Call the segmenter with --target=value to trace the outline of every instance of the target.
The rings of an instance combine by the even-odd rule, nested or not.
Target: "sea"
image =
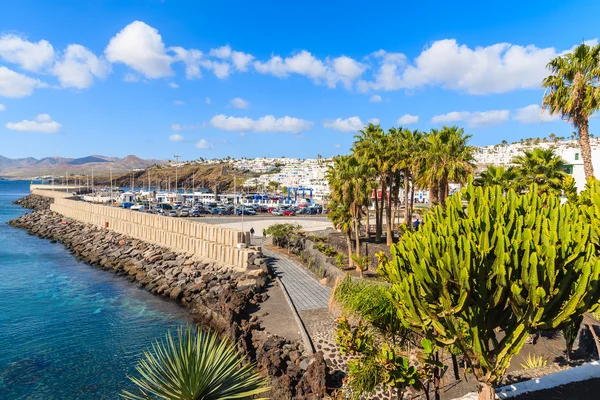
[[[166,332],[191,323],[185,310],[173,303],[159,298],[108,272],[100,270],[77,260],[62,245],[30,235],[25,231],[5,224],[10,220],[30,211],[11,202],[29,193],[29,181],[0,181],[0,400],[27,399],[118,399],[121,391],[135,389],[127,377],[136,373],[135,368],[138,361],[155,340],[164,337]]]

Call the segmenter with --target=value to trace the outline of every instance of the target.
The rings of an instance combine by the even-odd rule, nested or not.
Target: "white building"
[[[478,170],[482,170],[489,165],[502,166],[512,166],[515,157],[524,154],[524,151],[533,149],[537,147],[542,148],[554,148],[557,155],[561,156],[566,166],[566,172],[573,176],[579,192],[584,189],[586,182],[582,156],[578,141],[573,140],[558,142],[542,141],[538,143],[530,141],[523,143],[519,143],[482,147],[478,147],[475,154]],[[592,162],[596,177],[600,179],[600,139],[590,139],[592,151]]]

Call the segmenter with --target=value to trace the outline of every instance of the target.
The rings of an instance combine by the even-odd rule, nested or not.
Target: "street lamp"
[[[178,161],[181,156],[179,155],[175,155],[173,156],[176,160],[176,175],[175,188],[175,192],[177,195],[178,179]]]

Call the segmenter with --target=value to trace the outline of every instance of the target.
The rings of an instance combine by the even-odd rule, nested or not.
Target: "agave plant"
[[[231,343],[222,340],[214,333],[208,333],[189,327],[178,329],[176,341],[170,331],[164,340],[157,340],[153,345],[151,351],[146,351],[136,367],[140,377],[128,377],[138,388],[138,393],[123,392],[122,397],[132,400],[164,399],[169,400],[205,400],[246,399],[269,390],[266,379],[256,372],[253,364],[244,362],[242,356]]]
[[[543,357],[544,356],[528,353],[527,357],[523,359],[523,363],[520,364],[523,369],[534,369],[544,367],[547,365],[548,359]]]

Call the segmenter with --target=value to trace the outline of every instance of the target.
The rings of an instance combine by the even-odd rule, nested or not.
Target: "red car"
[[[286,210],[285,212],[284,210],[282,214],[285,216],[295,216],[295,212],[294,211]]]

